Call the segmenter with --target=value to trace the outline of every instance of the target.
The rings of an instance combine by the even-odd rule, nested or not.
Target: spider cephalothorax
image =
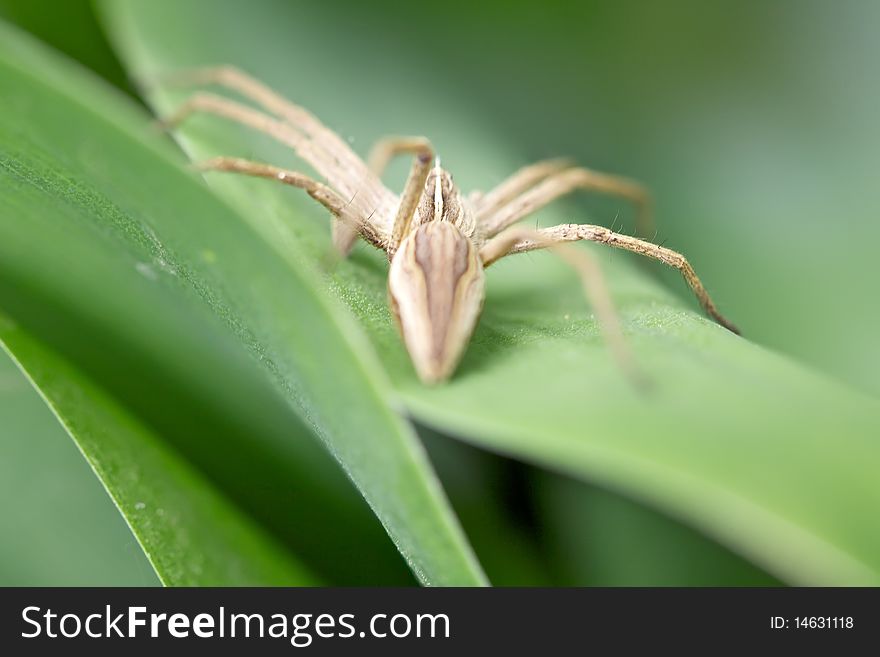
[[[438,161],[427,177],[421,199],[418,205],[414,219],[415,227],[432,221],[445,221],[454,225],[467,237],[473,237],[476,224],[473,210],[469,203],[464,199],[454,182],[450,173],[441,167]]]
[[[623,197],[634,204],[638,212],[637,231],[641,237],[652,234],[649,197],[642,187],[631,180],[582,168],[560,160],[543,161],[521,169],[487,193],[462,197],[448,172],[435,163],[433,147],[422,137],[387,138],[378,142],[365,163],[348,144],[309,113],[235,68],[217,67],[180,73],[171,79],[184,84],[217,84],[240,93],[265,111],[214,94],[196,93],[165,123],[171,127],[197,111],[218,115],[258,129],[294,149],[327,182],[320,182],[304,174],[238,158],[217,157],[201,164],[201,169],[227,171],[274,179],[304,189],[334,215],[333,242],[344,256],[358,237],[387,252],[390,262],[388,285],[390,305],[419,378],[428,383],[440,382],[451,376],[465,349],[479,317],[484,297],[484,269],[501,257],[536,249],[553,248],[578,270],[596,314],[619,361],[632,373],[632,362],[598,268],[585,251],[568,249],[562,244],[586,239],[657,259],[679,270],[707,313],[720,324],[736,333],[736,328],[721,316],[690,264],[681,254],[643,239],[589,224],[566,224],[538,230],[524,228],[516,223],[554,200],[579,188]],[[382,183],[381,175],[390,160],[401,153],[414,157],[407,181],[399,197]]]

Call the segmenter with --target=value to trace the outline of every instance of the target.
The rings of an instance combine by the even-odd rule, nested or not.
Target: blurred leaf
[[[156,586],[159,581],[125,522],[88,465],[43,400],[4,352],[0,352],[0,498],[6,501],[0,514],[0,586]]]
[[[212,474],[248,511],[296,546],[338,555],[344,552],[368,560],[377,552],[368,542],[330,546],[310,543],[311,524],[339,525],[343,536],[352,507],[342,487],[334,496],[320,469],[324,464],[306,444],[310,439],[302,425],[319,436],[360,490],[419,579],[428,584],[477,584],[483,577],[411,428],[386,407],[387,386],[367,344],[345,317],[316,290],[312,275],[289,248],[261,242],[229,207],[216,200],[148,126],[146,118],[126,101],[6,26],[0,44],[0,78],[4,110],[0,122],[2,197],[0,201],[0,306],[16,322],[162,428],[162,435]],[[271,518],[255,506],[254,489],[277,486],[285,475],[290,481],[286,499],[276,500]],[[214,443],[209,426],[224,427],[231,417],[236,444]],[[298,497],[301,475],[306,493],[321,493],[325,507],[310,510],[311,497]],[[338,568],[360,570],[367,580],[379,573],[350,558]],[[282,413],[277,400],[283,399],[296,413]],[[336,506],[348,512],[338,517],[324,513]]]
[[[0,329],[0,341],[39,390],[103,483],[134,533],[162,582],[167,585],[194,586],[266,585],[270,584],[313,585],[317,581],[282,548],[269,538],[236,509],[187,463],[169,450],[159,437],[153,434],[67,363],[46,349],[4,317]]]
[[[528,491],[523,489],[523,478],[517,477],[523,465],[436,433],[425,427],[419,427],[419,433],[455,510],[491,582],[496,586],[547,586],[553,583],[545,557],[540,548],[541,537],[536,535],[533,527],[528,521]]]
[[[31,33],[39,39],[82,63],[122,90],[134,95],[126,75],[110,48],[105,36],[96,21],[91,0],[65,0],[61,2],[54,0],[0,0],[0,17]]]
[[[729,333],[685,308],[675,297],[632,267],[629,258],[599,250],[632,347],[655,384],[649,394],[640,394],[624,381],[608,355],[574,277],[547,254],[511,259],[491,269],[485,313],[457,376],[449,385],[428,389],[417,383],[385,307],[383,258],[362,250],[337,269],[332,285],[364,323],[408,410],[424,423],[488,448],[577,476],[645,502],[692,526],[785,581],[812,584],[868,584],[880,582],[880,529],[873,520],[880,498],[876,475],[880,462],[878,404]],[[376,38],[383,14],[374,12],[366,24],[319,4],[168,2],[102,4],[115,45],[139,80],[155,80],[159,73],[195,65],[234,63],[301,102],[362,148],[384,132],[428,134],[463,187],[488,186],[522,162],[498,136],[491,117],[475,118],[427,72],[443,67],[434,50],[405,48],[386,31]],[[219,195],[232,201],[269,242],[294,243],[323,254],[328,238],[320,209],[305,210],[310,200],[270,182],[218,175],[209,178]],[[285,165],[292,156],[264,138],[218,120],[201,117],[184,126],[182,143],[194,158],[229,153]],[[160,111],[167,112],[184,96],[151,87],[150,98]],[[552,224],[572,219],[555,207],[541,213]],[[308,211],[316,218],[312,225],[297,220]],[[427,5],[423,20],[434,18]]]
[[[560,475],[539,471],[531,478],[538,493],[540,512],[543,523],[540,529],[550,546],[550,561],[561,580],[578,586],[779,586],[780,582],[764,573],[751,564],[686,526],[620,496]]]

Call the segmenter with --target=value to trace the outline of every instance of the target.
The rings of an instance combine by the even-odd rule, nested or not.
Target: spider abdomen
[[[419,377],[427,384],[446,380],[455,370],[478,320],[484,299],[484,282],[483,267],[472,241],[457,226],[447,221],[432,221],[416,227],[404,240],[392,260],[388,278],[389,301],[393,313],[397,319],[401,334]]]

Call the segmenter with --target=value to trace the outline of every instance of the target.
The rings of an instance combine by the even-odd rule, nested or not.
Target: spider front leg
[[[320,133],[314,133],[318,128],[312,127],[310,131],[233,100],[207,92],[198,92],[189,97],[178,109],[160,123],[168,129],[177,126],[193,114],[200,113],[215,115],[246,126],[268,135],[277,141],[291,148],[335,189],[340,194],[346,197],[360,216],[367,216],[371,214],[386,219],[393,214],[397,199],[350,149],[339,141],[337,136],[327,137],[328,130],[320,125]]]
[[[367,165],[372,173],[380,178],[394,157],[404,154],[414,155],[414,161],[402,195],[392,230],[393,253],[407,231],[430,169],[430,163],[434,156],[433,148],[427,139],[420,137],[387,137],[375,142],[368,156]],[[357,233],[350,225],[334,220],[332,227],[334,244],[339,253],[345,256],[349,254],[357,238]]]
[[[365,165],[344,141],[336,133],[329,129],[310,112],[303,107],[285,98],[262,82],[233,66],[225,65],[181,70],[161,77],[162,82],[171,86],[200,86],[213,84],[237,93],[260,106],[267,112],[281,119],[301,133],[308,136],[315,145],[337,161],[340,166],[355,173],[363,172]]]
[[[323,205],[339,222],[351,227],[355,234],[359,233],[376,247],[386,250],[389,237],[379,222],[372,222],[369,217],[365,218],[355,211],[347,201],[329,187],[299,172],[281,168],[271,165],[233,157],[216,157],[196,164],[196,168],[203,171],[209,170],[236,173],[275,180],[304,190],[314,199]]]
[[[321,172],[323,160],[327,156],[319,151],[309,139],[293,127],[269,115],[241,103],[211,93],[199,92],[191,96],[172,113],[160,121],[163,128],[170,129],[177,127],[194,114],[203,113],[221,117],[248,127],[260,132],[293,149],[298,155]]]
[[[509,193],[506,201],[502,203],[496,200],[493,211],[482,210],[479,214],[482,235],[491,237],[557,199],[578,190],[594,191],[626,199],[633,204],[637,212],[636,233],[647,238],[653,229],[650,195],[645,188],[635,181],[626,178],[594,171],[581,167],[575,167],[562,170],[539,178],[537,184],[519,195],[511,199]],[[527,182],[529,167],[516,174],[509,180],[514,181],[518,178]],[[495,195],[495,190],[482,199],[484,205],[486,198]],[[511,182],[501,184],[502,189]],[[548,163],[539,163],[546,167]]]
[[[533,249],[550,248],[578,272],[588,301],[593,309],[606,340],[614,356],[624,373],[637,384],[643,384],[647,381],[637,366],[631,350],[623,334],[619,318],[612,301],[600,267],[591,254],[581,249],[577,249],[553,239],[542,232],[523,227],[514,227],[485,243],[480,250],[479,255],[485,268],[499,259],[517,252],[517,247],[525,243],[531,244]]]
[[[566,159],[554,159],[540,161],[521,168],[488,192],[479,195],[474,202],[474,207],[478,222],[484,221],[503,207],[534,186],[551,175],[572,167],[571,162]]]
[[[368,158],[373,172],[379,175],[394,156],[401,154],[412,154],[413,160],[400,200],[392,228],[389,255],[391,257],[409,231],[418,203],[422,195],[435,155],[433,147],[428,139],[423,137],[389,137],[381,140],[375,144]]]
[[[485,267],[503,256],[544,248],[549,245],[584,240],[596,242],[637,253],[660,261],[679,270],[706,313],[718,323],[734,333],[739,334],[737,327],[720,314],[710,296],[687,259],[679,253],[644,240],[614,232],[602,226],[582,224],[564,224],[535,231],[532,237],[520,238],[510,231],[501,234],[487,241],[481,249],[481,254]]]

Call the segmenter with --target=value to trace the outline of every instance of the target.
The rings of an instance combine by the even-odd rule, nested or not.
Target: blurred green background
[[[698,2],[545,2],[448,0],[441,4],[382,0],[374,2],[300,3],[285,14],[305,23],[315,41],[331,41],[348,67],[343,83],[321,75],[321,62],[290,62],[290,67],[304,67],[338,99],[326,120],[344,134],[347,113],[368,117],[377,133],[446,133],[454,118],[431,112],[409,113],[405,125],[398,121],[411,99],[371,96],[372,78],[387,62],[443,90],[462,113],[479,117],[488,129],[515,145],[522,162],[565,154],[592,168],[625,174],[643,182],[655,193],[659,242],[687,254],[715,297],[748,337],[876,397],[880,393],[879,300],[880,264],[874,250],[880,241],[880,128],[880,86],[877,82],[879,3],[868,1]],[[431,436],[424,434],[434,461],[479,554],[482,532],[514,535],[509,563],[492,566],[501,574],[508,568],[530,583],[638,584],[767,583],[775,580],[687,528],[647,508],[604,491]],[[5,360],[0,368],[0,496],[9,501],[0,507],[0,584],[149,584],[157,581],[123,522],[82,458],[24,379]],[[127,93],[135,95],[87,2],[1,1],[0,14],[91,68]],[[614,201],[582,197],[576,203],[586,216],[613,216],[621,207]],[[484,505],[472,501],[494,495],[519,512],[507,519],[487,518]],[[560,527],[574,524],[583,530],[583,540],[553,541]],[[676,293],[685,296],[674,272],[651,267]],[[439,154],[455,164],[455,143],[438,141]],[[479,184],[490,185],[505,172],[486,172]],[[578,550],[575,559],[559,556],[564,550]],[[537,561],[545,566],[523,575]],[[479,472],[469,479],[468,462]],[[643,540],[648,525],[653,543]]]

